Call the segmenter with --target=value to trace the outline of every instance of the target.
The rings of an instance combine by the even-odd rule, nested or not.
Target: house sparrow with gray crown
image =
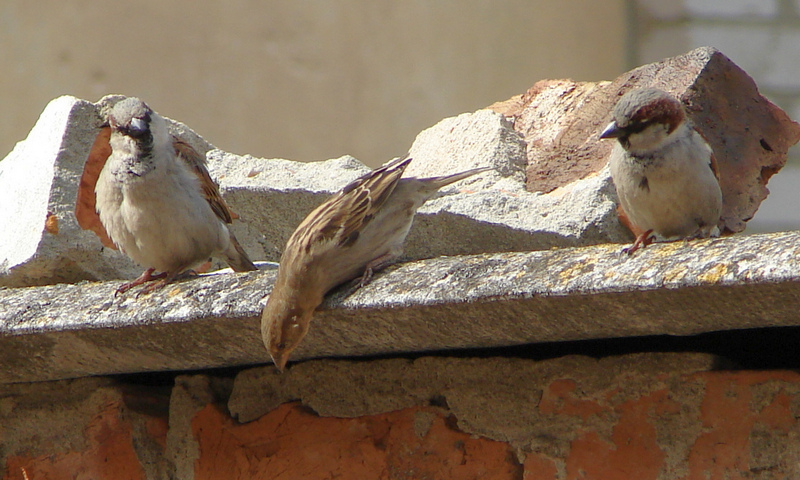
[[[610,155],[609,165],[620,203],[620,220],[630,227],[636,237],[635,243],[624,251],[631,254],[653,242],[656,236],[666,240],[675,239],[706,238],[720,233],[718,228],[722,206],[722,196],[713,150],[689,120],[681,102],[667,92],[653,88],[631,90],[621,98],[613,109],[613,120],[600,135],[601,139],[618,139]]]
[[[217,184],[211,179],[202,156],[188,144],[170,135],[166,121],[138,98],[130,97],[121,100],[108,110],[107,119],[111,132],[109,141],[112,151],[100,173],[95,187],[97,212],[104,228],[115,245],[133,260],[148,268],[140,277],[119,287],[117,295],[151,280],[160,280],[142,289],[141,294],[163,287],[184,272],[214,255],[221,255],[235,272],[258,270],[228,227],[234,216],[220,195]]]
[[[261,331],[264,343],[278,370],[283,371],[291,353],[299,345],[306,334],[315,309],[321,304],[326,293],[340,284],[361,277],[357,287],[367,285],[374,272],[390,264],[401,255],[404,241],[410,229],[417,209],[442,187],[490,169],[490,167],[478,168],[452,175],[430,178],[400,178],[412,158],[404,157],[393,161],[355,180],[310,213],[291,236],[282,255],[276,280],[262,315]]]

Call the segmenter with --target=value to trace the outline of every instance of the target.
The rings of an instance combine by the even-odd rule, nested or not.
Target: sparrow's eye
[[[641,132],[649,126],[651,122],[648,120],[636,120],[629,123],[629,125],[624,129],[630,134],[637,133]]]
[[[282,350],[286,348],[286,344],[285,342],[281,342],[277,344],[277,349]]]

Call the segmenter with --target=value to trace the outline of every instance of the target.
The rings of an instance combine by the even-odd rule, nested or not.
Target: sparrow
[[[109,141],[111,152],[100,173],[95,188],[97,213],[108,236],[123,253],[148,269],[138,278],[117,288],[117,295],[148,281],[161,279],[142,290],[141,294],[160,288],[177,278],[183,272],[215,255],[221,255],[235,272],[258,270],[227,226],[235,216],[220,196],[217,184],[211,179],[202,156],[188,144],[170,135],[165,119],[151,109],[140,98],[128,97],[115,104],[106,115],[111,130]]]
[[[478,168],[447,176],[428,178],[400,178],[411,160],[408,156],[395,160],[365,175],[349,184],[310,213],[290,237],[281,258],[277,278],[262,314],[261,327],[263,341],[278,371],[283,371],[291,353],[307,334],[314,310],[322,303],[325,294],[336,286],[357,278],[356,288],[367,285],[374,272],[390,264],[401,255],[404,241],[410,229],[417,209],[443,187],[491,168]]]
[[[653,88],[629,90],[618,102],[612,111],[613,119],[600,135],[601,139],[617,138],[609,160],[611,174],[620,202],[620,220],[630,228],[636,236],[635,243],[623,251],[631,254],[653,242],[656,236],[665,239],[679,239],[704,238],[719,234],[718,224],[721,216],[722,196],[716,164],[712,149],[691,123],[681,102],[667,92]]]

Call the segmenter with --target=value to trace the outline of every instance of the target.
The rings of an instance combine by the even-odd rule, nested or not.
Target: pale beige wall
[[[611,79],[625,70],[625,0],[525,0],[282,1],[196,1],[130,0],[123,2],[96,2],[72,0],[6,0],[0,4],[0,105],[0,159],[27,133],[48,101],[64,93],[95,101],[107,92],[140,96],[159,112],[184,122],[224,150],[266,157],[318,160],[350,153],[373,166],[405,152],[418,132],[445,117],[479,108],[522,92],[539,79],[567,77],[583,80]]]

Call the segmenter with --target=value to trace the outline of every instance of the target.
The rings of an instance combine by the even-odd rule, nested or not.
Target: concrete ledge
[[[402,353],[461,348],[494,347],[538,342],[660,334],[683,335],[730,329],[800,325],[800,231],[653,246],[630,258],[620,254],[621,245],[611,244],[572,249],[438,258],[398,265],[379,275],[367,287],[344,299],[341,292],[332,295],[315,317],[309,336],[293,357],[296,361],[315,357]],[[209,275],[181,282],[147,297],[112,296],[118,282],[89,283],[0,290],[0,365],[0,382],[35,381],[115,373],[219,367],[266,362],[268,358],[259,338],[259,316],[276,273],[272,270],[242,274]]]

